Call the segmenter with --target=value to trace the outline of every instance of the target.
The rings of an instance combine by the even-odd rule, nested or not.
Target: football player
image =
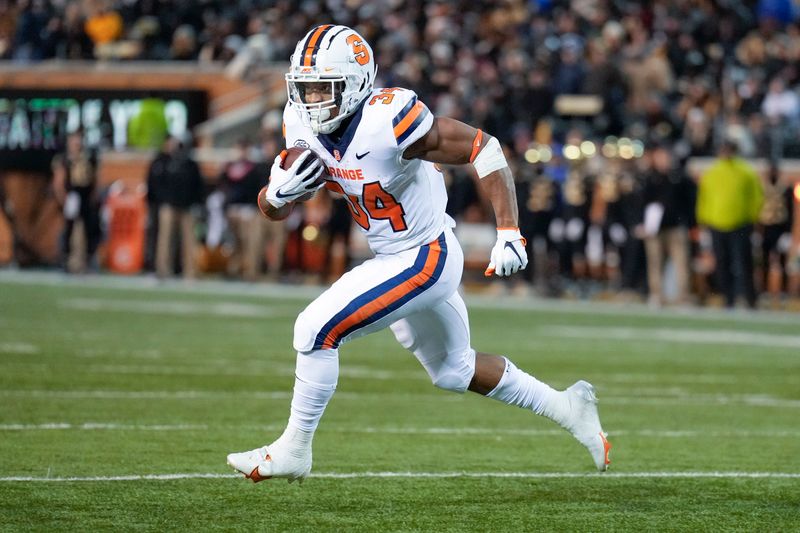
[[[289,100],[284,111],[285,145],[310,148],[283,170],[281,154],[275,159],[266,193],[268,216],[281,216],[292,201],[321,186],[322,162],[329,169],[323,185],[344,197],[356,222],[365,233],[374,257],[346,273],[301,313],[295,322],[293,346],[297,352],[295,385],[287,429],[272,443],[254,450],[227,455],[228,464],[255,482],[270,478],[304,479],[312,468],[312,439],[324,410],[337,385],[340,345],[389,326],[400,344],[412,352],[424,367],[435,386],[460,393],[467,390],[544,415],[565,428],[588,450],[597,469],[606,471],[610,446],[600,425],[593,386],[583,380],[559,392],[516,367],[507,357],[477,352],[471,346],[467,310],[457,290],[462,276],[463,254],[452,230],[455,223],[445,212],[447,198],[443,177],[435,164],[472,164],[492,204],[497,224],[497,241],[491,251],[486,275],[508,276],[527,266],[525,241],[518,228],[517,206],[512,176],[498,141],[488,134],[453,119],[434,116],[413,91],[400,88],[373,88],[376,72],[371,46],[353,29],[337,25],[322,25],[311,30],[296,46],[286,78]]]

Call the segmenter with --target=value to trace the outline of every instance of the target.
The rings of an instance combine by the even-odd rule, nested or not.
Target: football
[[[302,155],[306,151],[311,149],[294,146],[285,150],[283,161],[281,168],[288,169],[300,155]],[[315,159],[313,158],[319,159],[319,156],[315,152],[311,151],[312,152],[305,164],[309,164]]]
[[[323,168],[323,172],[315,184],[318,184],[325,181],[324,179],[327,174],[327,168],[321,159],[318,154],[308,148],[292,147],[286,150],[284,156],[281,168],[286,169],[290,168],[297,158],[306,151],[311,151],[311,155],[304,161],[304,166],[312,164],[315,159],[319,161]],[[299,198],[297,201],[301,202],[306,201],[314,196],[313,192]]]
[[[257,203],[262,214],[266,217],[272,220],[283,220],[290,214],[292,207],[295,203],[308,201],[315,195],[316,191],[312,191],[302,196],[280,208],[276,208],[269,204],[266,199],[267,185],[261,189],[258,195]],[[299,156],[305,152],[309,148],[291,147],[285,151],[281,168],[286,169],[290,167]],[[323,165],[323,173],[316,183],[324,182],[324,179],[327,174],[327,167],[320,161]],[[311,155],[307,159],[306,164],[310,164],[315,159],[320,159],[318,155],[312,151]]]
[[[273,206],[266,200],[266,194],[268,186],[264,186],[258,193],[257,204],[262,215],[267,218],[275,221],[282,220],[288,217],[291,212],[294,202],[290,202],[279,208]]]

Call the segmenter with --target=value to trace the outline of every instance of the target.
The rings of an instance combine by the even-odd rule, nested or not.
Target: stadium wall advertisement
[[[207,91],[191,89],[104,89],[100,88],[64,89],[26,87],[0,88],[0,200],[0,264],[8,263],[13,256],[21,266],[55,262],[58,254],[58,238],[62,225],[59,209],[49,189],[52,158],[65,148],[68,133],[82,129],[86,146],[102,153],[130,152],[129,134],[131,123],[141,117],[143,99],[160,99],[157,109],[163,109],[163,118],[156,121],[172,135],[183,137],[208,118]]]
[[[140,114],[143,98],[156,98],[163,101],[164,116],[169,134],[183,137],[194,127],[207,119],[207,97],[205,91],[195,90],[175,91],[153,90],[60,90],[31,88],[27,89],[0,89],[0,169],[48,171],[52,156],[63,149],[67,134],[79,128],[84,129],[84,139],[87,147],[120,150],[128,148],[128,135],[130,123]]]

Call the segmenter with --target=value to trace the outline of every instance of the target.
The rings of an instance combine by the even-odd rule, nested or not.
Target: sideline
[[[256,283],[240,281],[159,279],[152,275],[120,276],[104,274],[90,274],[78,275],[52,271],[5,268],[0,270],[0,284],[34,285],[102,289],[172,292],[184,294],[237,295],[251,297],[266,297],[287,300],[309,301],[323,292],[328,287],[313,285],[290,285],[274,283]],[[576,301],[507,295],[502,297],[478,294],[464,294],[462,285],[462,293],[469,307],[489,309],[544,311],[560,313],[636,317],[650,317],[716,321],[797,325],[800,320],[800,314],[794,312],[762,310],[756,312],[740,310],[730,311],[719,309],[688,307],[652,309],[645,304],[591,301]]]
[[[743,479],[800,479],[800,473],[770,472],[711,472],[616,472],[594,473],[556,472],[379,472],[335,472],[310,474],[309,479],[364,479],[368,478],[421,479],[478,478],[554,479],[571,478],[596,479],[630,479],[634,478],[655,479],[673,478],[682,479],[726,478]],[[244,479],[241,474],[189,473],[169,474],[121,475],[117,476],[71,477],[48,477],[16,476],[0,477],[0,482],[102,482],[125,481],[165,481],[195,479]]]

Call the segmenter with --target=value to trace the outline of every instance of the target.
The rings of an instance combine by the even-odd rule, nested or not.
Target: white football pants
[[[294,347],[299,353],[313,357],[315,352],[328,356],[343,343],[390,326],[400,344],[413,352],[428,372],[434,384],[442,388],[462,392],[466,390],[474,374],[475,352],[471,349],[467,309],[457,291],[463,270],[463,253],[452,231],[447,228],[438,239],[420,247],[395,254],[379,255],[348,271],[300,314],[295,324]]]

